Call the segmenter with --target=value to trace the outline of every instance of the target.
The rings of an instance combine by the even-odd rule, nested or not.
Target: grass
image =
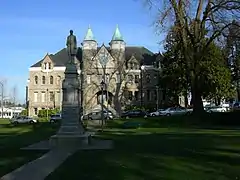
[[[0,119],[0,177],[9,172],[34,159],[41,156],[46,151],[34,151],[20,150],[20,148],[48,138],[50,135],[54,134],[57,128],[57,126],[50,126],[49,123],[40,123],[37,125],[33,126],[28,124],[15,126],[11,125],[7,119]]]
[[[143,122],[143,127],[136,129],[121,129],[123,121],[117,121],[110,123],[105,132],[99,135],[100,138],[109,139],[113,139],[115,146],[113,150],[101,150],[79,151],[69,158],[55,171],[48,176],[46,180],[75,179],[108,180],[112,179],[117,180],[139,180],[143,179],[170,180],[185,180],[189,179],[200,180],[231,180],[240,178],[240,131],[230,127],[225,128],[219,125],[220,128],[213,127],[211,123],[207,123],[202,127],[198,126],[198,121],[193,122],[189,122],[183,118],[182,121],[175,118],[168,118],[168,124],[166,119],[150,119],[144,120],[142,119],[134,120]]]

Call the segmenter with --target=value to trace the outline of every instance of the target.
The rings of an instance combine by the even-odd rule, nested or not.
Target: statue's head
[[[73,35],[73,30],[70,30],[70,35]]]

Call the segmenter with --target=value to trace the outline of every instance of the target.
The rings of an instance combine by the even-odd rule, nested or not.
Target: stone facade
[[[122,37],[117,26],[109,46],[102,45],[99,47],[96,40],[94,38],[91,29],[89,28],[86,36],[78,50],[78,51],[75,61],[78,65],[79,78],[82,92],[81,93],[82,98],[81,101],[84,113],[87,113],[93,110],[103,102],[104,106],[109,109],[118,113],[120,113],[124,106],[132,104],[133,105],[156,106],[157,101],[159,104],[162,98],[161,92],[157,87],[158,84],[159,68],[155,65],[161,55],[155,54],[143,47],[137,47],[127,46]],[[32,66],[30,67],[29,74],[28,95],[29,109],[29,115],[32,116],[37,115],[39,109],[54,108],[61,108],[62,98],[62,82],[64,79],[64,72],[68,58],[66,49],[65,48],[53,55],[48,54],[41,60]],[[104,84],[100,85],[102,81]],[[101,63],[105,61],[105,64]]]

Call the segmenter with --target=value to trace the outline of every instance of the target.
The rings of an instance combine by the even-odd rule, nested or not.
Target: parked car
[[[240,103],[239,102],[235,102],[232,107],[232,111],[236,111],[240,110]]]
[[[82,120],[101,120],[102,116],[102,111],[97,111],[99,112],[92,112],[81,117]],[[114,118],[112,112],[104,110],[103,113],[104,119],[108,119],[112,120]]]
[[[165,110],[166,109],[159,109],[153,112],[149,113],[150,116],[160,116],[161,112]]]
[[[10,123],[15,124],[15,125],[18,124],[23,124],[30,123],[31,124],[38,123],[38,120],[35,119],[27,116],[18,116],[16,117],[15,117],[11,119],[10,118]]]
[[[218,106],[210,106],[212,107],[207,107],[206,106],[205,111],[209,113],[216,112],[226,112],[227,111],[226,107]]]
[[[56,115],[51,115],[50,118],[49,122],[51,123],[55,123],[61,121],[62,117],[61,119],[61,114],[54,114]]]
[[[186,115],[191,114],[191,113],[193,109],[190,109],[182,107],[169,107],[171,108],[167,108],[166,110],[160,112],[161,117],[162,116],[166,116],[179,115]]]
[[[129,111],[123,112],[121,116],[122,118],[126,118],[127,120],[127,118],[142,117],[146,117],[147,115],[148,114],[144,111],[140,110],[131,110]]]

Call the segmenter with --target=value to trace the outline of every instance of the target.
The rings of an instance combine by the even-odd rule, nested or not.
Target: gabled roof
[[[131,59],[132,55],[141,63],[139,64],[148,65],[153,65],[153,61],[154,63],[156,60],[157,55],[152,52],[144,47],[136,46],[126,46],[125,51],[125,58],[127,61]],[[49,55],[52,60],[54,64],[54,66],[66,66],[66,65],[68,61],[68,56],[66,48],[64,48],[61,50],[53,55],[54,54]],[[82,59],[82,50],[79,46],[77,53],[77,58],[81,63]],[[44,59],[41,59],[41,60],[31,66],[32,67],[41,67],[41,64]],[[106,47],[107,50],[111,53],[110,47]],[[97,47],[97,52],[99,51],[101,47]]]
[[[54,66],[66,66],[67,62],[69,61],[68,56],[67,50],[68,49],[64,48],[58,52],[57,53],[53,55],[54,54],[49,55],[52,60],[54,64]],[[78,48],[77,55],[78,56],[76,56],[79,61],[82,59],[82,49],[80,48]],[[40,67],[42,62],[45,59],[41,59],[41,60],[31,66],[32,67]]]

